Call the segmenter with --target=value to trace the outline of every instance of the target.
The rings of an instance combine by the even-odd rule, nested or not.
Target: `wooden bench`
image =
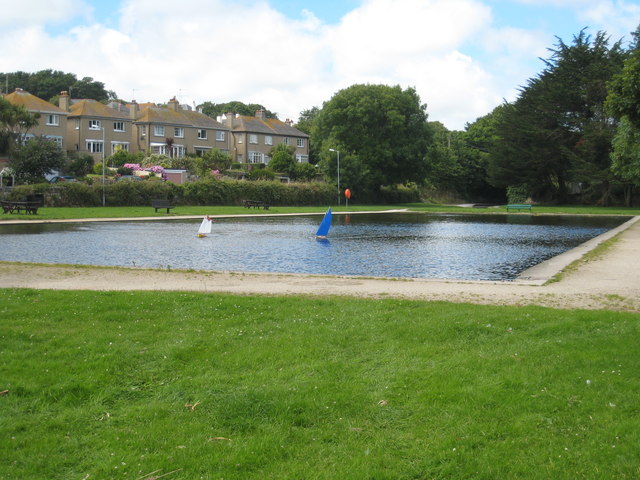
[[[270,208],[270,204],[265,202],[252,200],[243,200],[243,206],[246,208],[262,208],[266,210]]]
[[[175,208],[175,207],[171,205],[169,200],[165,199],[152,199],[152,206],[155,210],[156,214],[157,213],[159,209],[166,209],[166,213],[169,214],[171,209]]]
[[[0,201],[0,205],[3,209],[3,213],[23,213],[36,215],[39,207],[41,207],[42,203],[38,201],[33,202],[25,201]]]
[[[520,211],[524,210],[531,211],[532,207],[532,205],[528,204],[511,204],[506,206],[507,212],[512,211],[510,210]]]

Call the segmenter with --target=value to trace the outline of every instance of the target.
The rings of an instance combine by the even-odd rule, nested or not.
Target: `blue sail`
[[[326,237],[328,233],[331,226],[332,220],[332,212],[330,207],[325,214],[323,219],[319,226],[319,227],[316,233],[316,237]]]

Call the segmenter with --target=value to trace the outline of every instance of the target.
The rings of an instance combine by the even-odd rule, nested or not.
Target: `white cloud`
[[[175,95],[185,103],[240,101],[263,104],[283,118],[296,118],[302,110],[320,105],[338,91],[355,83],[381,83],[415,88],[428,107],[429,119],[443,122],[448,128],[463,128],[464,123],[489,112],[505,97],[511,99],[515,88],[535,73],[529,63],[546,54],[550,32],[510,27],[495,29],[488,0],[364,0],[336,24],[326,25],[307,10],[295,21],[272,8],[266,0],[182,0],[179,4],[149,0],[122,0],[119,7],[108,12],[109,24],[94,21],[91,5],[80,0],[24,0],[19,8],[10,8],[8,0],[0,0],[0,11],[9,12],[1,18],[0,44],[14,47],[0,51],[0,62],[4,71],[33,71],[52,68],[95,78],[127,100],[165,102]],[[580,0],[579,4],[589,6],[575,11],[598,22],[622,22],[624,16],[638,18],[638,5],[625,1]],[[69,31],[52,33],[48,25],[69,25],[68,11],[78,12]],[[559,6],[577,6],[576,0],[545,0]]]
[[[515,0],[517,3],[536,6],[542,8],[549,6],[573,10],[575,17],[586,26],[589,26],[590,34],[600,30],[606,31],[615,41],[623,37],[628,41],[630,37],[630,33],[635,30],[640,22],[640,4],[635,0]]]
[[[616,41],[624,36],[626,42],[632,39],[630,33],[634,31],[640,22],[640,6],[637,2],[617,1],[595,1],[588,5],[578,10],[578,17],[589,25],[594,25],[597,30],[604,30],[611,36],[612,40]]]

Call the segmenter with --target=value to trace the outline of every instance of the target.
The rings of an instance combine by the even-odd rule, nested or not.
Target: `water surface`
[[[398,214],[371,214],[335,215],[328,241],[318,241],[313,237],[321,217],[313,216],[215,219],[211,236],[199,240],[196,235],[201,220],[186,221],[182,220],[135,222],[104,222],[57,224],[0,225],[0,260],[11,261],[227,271],[266,272],[478,280],[512,280],[526,269],[576,246],[626,221],[624,217],[535,216],[526,214],[480,215],[402,213]]]

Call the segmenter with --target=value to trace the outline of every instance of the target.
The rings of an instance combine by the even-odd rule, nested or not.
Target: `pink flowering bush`
[[[164,168],[161,166],[156,165],[154,166],[153,166],[145,168],[145,170],[156,174],[163,174],[164,172]]]

